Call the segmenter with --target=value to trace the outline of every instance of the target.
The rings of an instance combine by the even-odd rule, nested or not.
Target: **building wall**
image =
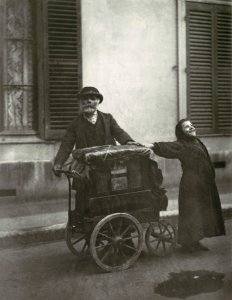
[[[186,78],[185,67],[185,51],[183,47],[177,52],[177,33],[185,32],[184,8],[182,0],[91,0],[83,0],[82,5],[83,86],[96,86],[104,96],[104,100],[100,107],[102,111],[112,113],[118,122],[134,139],[143,143],[149,143],[155,141],[166,141],[175,139],[174,128],[179,116],[184,117],[186,113],[186,103],[184,83]],[[8,189],[20,199],[32,200],[37,199],[50,199],[67,195],[67,187],[65,179],[58,179],[51,173],[52,160],[59,146],[58,142],[46,142],[38,138],[2,137],[0,141],[1,145],[0,180],[0,190]],[[218,183],[227,183],[231,182],[232,158],[232,137],[218,137],[203,137],[203,141],[209,149],[213,160],[219,162],[225,162],[225,167],[216,170]],[[178,161],[157,158],[159,165],[163,171],[165,186],[170,187],[177,186],[181,175],[180,165]],[[181,1],[180,19],[177,23],[176,6]],[[177,58],[181,54],[182,60],[178,72]],[[180,83],[182,84],[181,97],[180,96]]]
[[[112,112],[120,124],[125,129],[137,140],[143,143],[148,143],[162,140],[167,141],[175,139],[174,128],[178,119],[187,116],[186,93],[186,84],[185,1],[179,0],[158,0],[154,1],[146,0],[142,1],[136,0],[121,0],[117,1],[111,0],[88,0],[82,2],[83,62],[83,84],[97,86],[106,98],[101,106],[102,111]],[[231,181],[232,162],[231,161],[232,137],[214,137],[202,137],[203,141],[209,149],[213,160],[217,162],[225,162],[226,167],[216,170],[219,182]],[[181,174],[179,162],[157,158],[164,173],[165,184],[169,186],[178,184]],[[179,63],[179,75],[177,65],[177,58]]]
[[[142,1],[136,0],[121,0],[117,1],[111,0],[88,0],[82,1],[83,63],[83,85],[92,85],[98,87],[103,94],[105,99],[101,106],[101,110],[113,113],[120,124],[126,130],[136,139],[144,143],[171,137],[173,136],[173,129],[177,119],[177,76],[176,72],[177,60],[177,53],[175,0],[158,0],[154,1],[146,0]]]

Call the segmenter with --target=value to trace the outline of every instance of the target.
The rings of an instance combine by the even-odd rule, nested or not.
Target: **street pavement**
[[[151,300],[177,299],[198,300],[227,300],[232,299],[232,238],[232,220],[228,218],[225,222],[227,232],[226,236],[216,237],[203,240],[203,244],[209,247],[210,251],[183,254],[178,249],[170,256],[161,258],[152,256],[146,251],[130,269],[113,273],[106,273],[99,269],[90,258],[80,261],[68,250],[64,241],[59,241],[9,249],[0,250],[0,300],[25,300],[29,299],[48,300],[62,300],[66,299],[73,300]],[[169,292],[169,297],[161,295],[158,290],[159,285],[164,285],[167,292],[169,286],[168,281],[174,273],[186,276],[188,270],[192,272],[192,282],[196,283],[191,289],[188,281],[181,283],[181,297],[172,297],[177,291],[179,282],[175,282],[174,286]],[[210,285],[203,275],[210,273],[212,280],[216,282]],[[221,282],[217,282],[217,276],[222,277]]]
[[[53,199],[46,201],[19,201],[15,198],[8,197],[4,199],[0,198],[0,249],[25,245],[41,242],[64,239],[64,234],[66,225],[68,218],[68,199]],[[223,211],[225,217],[232,217],[232,186],[227,184],[218,186],[222,205]],[[161,212],[160,216],[166,218],[178,217],[178,189],[171,189],[167,188],[167,194],[169,201],[167,211]]]

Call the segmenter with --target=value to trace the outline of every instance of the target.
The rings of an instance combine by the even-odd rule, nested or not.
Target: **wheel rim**
[[[88,254],[89,256],[89,239],[84,232],[80,230],[81,229],[76,226],[71,226],[68,222],[67,224],[65,233],[66,243],[70,251],[76,256],[81,259],[85,258]]]
[[[146,232],[145,239],[146,245],[149,251],[153,254],[159,256],[164,256],[168,255],[172,253],[176,245],[176,231],[175,227],[170,224],[170,223],[162,221],[158,222],[155,222],[151,223]]]
[[[123,270],[128,268],[136,261],[140,254],[142,249],[143,243],[143,233],[141,224],[132,216],[128,214],[122,213],[118,213],[109,215],[102,219],[95,227],[90,240],[90,250],[93,258],[96,263],[104,270],[109,272],[114,271]]]

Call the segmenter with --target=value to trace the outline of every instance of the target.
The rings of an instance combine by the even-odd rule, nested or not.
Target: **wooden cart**
[[[61,171],[66,174],[69,184],[69,214],[66,232],[66,239],[67,245],[71,252],[81,258],[89,252],[98,266],[104,270],[110,272],[129,268],[138,258],[143,248],[144,232],[146,245],[150,253],[160,256],[165,256],[172,252],[176,244],[176,231],[174,226],[164,220],[160,220],[159,215],[162,201],[166,196],[161,187],[162,175],[156,163],[149,158],[150,154],[149,150],[143,147],[129,146],[102,146],[76,150],[73,154],[74,160],[70,169]],[[76,189],[75,204],[72,208],[72,189]]]

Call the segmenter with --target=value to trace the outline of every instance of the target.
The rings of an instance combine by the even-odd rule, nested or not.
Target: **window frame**
[[[4,15],[0,20],[0,41],[2,45],[0,48],[0,67],[2,71],[0,75],[0,86],[2,87],[0,90],[0,112],[1,116],[0,121],[0,136],[12,136],[10,137],[17,136],[29,136],[33,135],[34,136],[39,134],[38,127],[38,111],[36,111],[36,106],[38,105],[37,100],[37,81],[36,58],[36,35],[32,42],[32,64],[33,80],[32,84],[33,94],[33,118],[32,123],[34,123],[33,129],[9,130],[4,128],[4,110],[5,112],[4,103],[4,84],[5,86],[4,79],[4,61],[3,63],[4,55],[4,46],[5,48],[4,39]],[[36,32],[35,17],[36,11],[36,0],[30,0],[31,4],[32,12],[32,29],[34,33]],[[0,2],[0,11],[3,12],[6,4],[7,0]],[[20,86],[24,87],[28,85],[22,83]]]

